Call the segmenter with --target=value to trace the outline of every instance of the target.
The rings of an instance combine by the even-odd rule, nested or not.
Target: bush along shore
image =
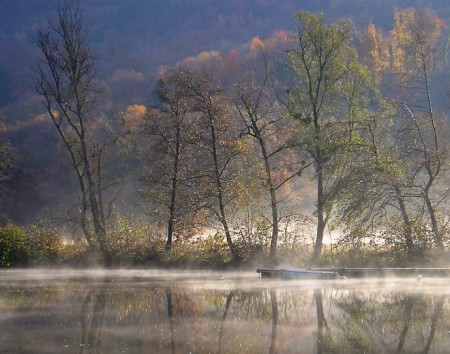
[[[279,245],[276,259],[270,258],[270,243],[258,244],[242,242],[238,243],[240,258],[238,262],[233,258],[222,234],[216,234],[197,239],[176,240],[170,250],[166,250],[164,237],[153,231],[151,226],[121,219],[117,224],[115,230],[108,234],[108,250],[111,261],[107,267],[148,267],[221,269],[234,268],[252,269],[261,266],[309,267],[314,247],[309,243],[287,243]],[[30,226],[22,227],[10,223],[0,227],[0,267],[62,267],[66,266],[80,267],[105,266],[99,251],[89,248],[84,240],[75,238],[68,239],[47,221],[39,221]],[[320,266],[331,267],[399,267],[413,266],[420,267],[447,267],[448,252],[439,252],[433,247],[426,247],[419,252],[415,258],[410,258],[403,245],[389,244],[362,243],[355,244],[339,242],[335,244],[325,244]]]

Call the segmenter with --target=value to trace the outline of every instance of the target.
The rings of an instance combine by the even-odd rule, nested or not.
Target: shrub
[[[66,262],[70,264],[77,265],[87,265],[91,262],[93,262],[91,255],[89,251],[89,248],[86,242],[82,240],[76,240],[69,243],[63,243],[61,248],[59,254],[61,261]]]
[[[43,264],[56,262],[61,259],[61,252],[64,246],[63,238],[57,230],[46,221],[41,220],[36,223],[28,227],[26,231],[29,244],[29,253],[31,260],[34,264]]]
[[[231,261],[231,257],[227,243],[226,243],[223,234],[217,233],[213,236],[209,236],[199,241],[196,247],[195,257],[194,261],[201,265],[215,266],[219,265],[223,265]]]
[[[169,252],[165,252],[163,261],[164,265],[173,266],[181,266],[191,264],[193,255],[193,250],[194,246],[177,241],[172,244],[172,248]]]
[[[108,233],[108,239],[107,239],[110,255],[115,263],[140,263],[156,257],[156,255],[161,253],[163,248],[163,244],[150,225],[136,222],[135,221],[118,216],[112,231]]]
[[[19,264],[26,264],[28,259],[29,251],[29,244],[27,238],[25,234],[19,226],[9,223],[5,226],[0,226],[0,267],[8,267]]]
[[[164,253],[164,257],[162,260],[162,264],[166,266],[191,266],[214,267],[226,265],[231,261],[231,254],[222,234],[218,233],[213,236],[209,236],[198,240],[194,243],[186,243],[178,241],[174,242],[170,251]]]

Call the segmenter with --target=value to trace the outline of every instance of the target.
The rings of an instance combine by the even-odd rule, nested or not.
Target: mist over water
[[[362,352],[370,353],[415,352],[442,353],[449,348],[450,312],[450,283],[447,278],[384,278],[342,279],[321,281],[303,280],[285,281],[261,280],[256,272],[244,272],[141,270],[43,270],[6,270],[0,272],[0,348],[7,353],[272,353],[293,353]]]

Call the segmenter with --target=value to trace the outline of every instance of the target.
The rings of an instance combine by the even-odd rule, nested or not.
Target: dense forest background
[[[256,38],[265,41],[297,31],[293,15],[298,11],[323,12],[328,23],[344,19],[350,20],[357,32],[367,34],[371,24],[381,33],[388,34],[394,27],[394,11],[412,7],[419,10],[429,9],[438,15],[442,24],[442,68],[447,58],[446,32],[450,14],[450,8],[446,1],[404,0],[390,1],[342,0],[317,0],[313,1],[291,0],[240,0],[224,1],[190,0],[141,1],[135,0],[82,0],[81,4],[89,34],[88,41],[96,60],[96,77],[101,81],[103,114],[107,117],[112,130],[120,132],[120,125],[142,107],[156,104],[157,98],[154,90],[161,73],[178,63],[192,63],[201,60],[202,56],[219,56],[229,60],[235,51],[242,51]],[[0,5],[0,114],[2,118],[2,137],[8,141],[8,148],[14,151],[8,174],[0,186],[0,213],[2,220],[10,220],[23,225],[38,217],[54,219],[64,208],[73,204],[76,193],[76,184],[55,131],[45,115],[42,99],[36,92],[36,69],[42,58],[36,44],[38,31],[47,26],[47,20],[55,17],[55,0],[3,0]],[[114,207],[122,214],[146,218],[148,214],[145,205],[149,205],[138,191],[142,182],[140,163],[131,152],[113,148],[107,162],[114,166],[107,170],[115,178],[124,181]],[[434,79],[433,92],[434,104],[442,114],[447,111],[449,77],[448,70],[441,69]],[[304,196],[301,209],[312,213],[314,200],[308,199],[312,186],[302,192]],[[393,92],[392,83],[385,77],[379,84],[382,92]],[[353,40],[359,45],[360,54],[365,51],[357,33]],[[373,72],[377,69],[372,66],[368,68]]]

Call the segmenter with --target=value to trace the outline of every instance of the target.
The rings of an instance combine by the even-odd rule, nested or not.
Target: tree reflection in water
[[[69,282],[43,286],[0,285],[0,325],[2,329],[0,348],[7,353],[33,352],[37,348],[48,353],[60,353],[75,348],[80,353],[118,353],[123,352],[146,353],[150,352],[165,353],[205,352],[218,353],[364,353],[445,353],[449,346],[450,313],[449,292],[445,289],[436,294],[429,290],[402,291],[397,288],[384,287],[365,289],[341,286],[316,287],[299,284],[258,283],[245,287],[231,282],[222,287],[182,284],[176,282],[144,283],[128,281],[101,282]]]
[[[171,287],[166,287],[165,289],[167,304],[167,313],[169,321],[170,339],[170,344],[171,352],[172,354],[176,353],[175,338],[175,329],[173,312],[172,299],[172,291]]]
[[[404,319],[404,325],[402,330],[401,333],[397,350],[398,354],[404,352],[405,340],[410,326],[412,314],[412,311],[414,303],[414,299],[410,297],[406,298],[405,297],[404,305],[404,309],[403,313]]]
[[[222,353],[222,340],[224,332],[226,318],[233,298],[237,291],[233,290],[228,293],[228,294],[226,298],[225,306],[221,321],[221,326],[219,331],[218,348],[218,353]]]
[[[324,351],[325,340],[324,337],[324,328],[327,324],[323,308],[322,292],[321,289],[315,289],[314,292],[314,298],[316,306],[317,316],[318,329],[317,336],[317,352],[318,354],[322,354]]]
[[[361,292],[338,298],[332,305],[334,315],[331,330],[333,337],[329,345],[340,351],[356,350],[357,352],[376,353],[408,353],[412,352],[427,353],[433,352],[440,353],[449,343],[445,334],[448,330],[449,326],[448,318],[446,324],[439,327],[439,322],[445,313],[449,315],[448,301],[444,297],[429,295],[386,293],[365,293]],[[438,329],[441,335],[440,342],[435,343],[434,351],[432,348]]]
[[[101,335],[99,332],[103,326],[106,304],[106,293],[104,289],[100,289],[98,290],[89,290],[87,293],[81,309],[81,333],[80,354],[87,353],[101,353]]]
[[[275,346],[277,333],[278,319],[278,304],[277,300],[276,291],[272,289],[270,292],[271,303],[272,311],[272,327],[271,342],[269,352],[271,354],[275,353]]]
[[[443,313],[444,303],[445,299],[442,297],[436,300],[434,312],[431,319],[430,332],[429,336],[428,337],[424,353],[427,354],[430,352],[431,346],[433,342],[435,335],[439,319],[440,319]]]

